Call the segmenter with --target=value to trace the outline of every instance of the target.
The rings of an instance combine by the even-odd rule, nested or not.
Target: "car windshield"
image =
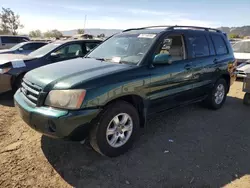
[[[13,51],[18,49],[22,47],[23,45],[27,43],[28,42],[24,42],[20,43],[16,45],[9,49],[12,50],[13,50]]]
[[[108,61],[116,63],[123,63],[136,64],[141,61],[141,60],[145,54],[149,49],[156,37],[156,34],[127,34],[123,34],[115,35],[100,45],[91,52],[87,57],[88,58],[92,58],[99,59],[104,61]]]
[[[44,46],[36,50],[29,54],[29,56],[36,57],[41,57],[47,54],[56,48],[61,45],[61,43],[53,42],[55,43],[51,43]]]
[[[240,41],[242,42],[238,42],[233,45],[233,50],[234,52],[243,53],[250,53],[250,41]]]

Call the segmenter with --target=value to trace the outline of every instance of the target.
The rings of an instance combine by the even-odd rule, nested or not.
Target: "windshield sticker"
[[[151,38],[151,39],[155,37],[157,35],[155,34],[141,34],[137,37],[140,38]]]
[[[121,57],[113,57],[112,60],[112,62],[116,63],[120,63],[121,59]]]
[[[23,60],[19,59],[16,59],[11,61],[13,68],[18,68],[25,67],[26,66]]]

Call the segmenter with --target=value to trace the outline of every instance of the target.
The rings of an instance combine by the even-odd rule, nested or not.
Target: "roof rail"
[[[151,28],[166,28],[171,27],[173,26],[163,25],[159,25],[155,26],[149,26],[138,28],[132,28],[121,31],[124,32],[134,30],[150,29]]]
[[[192,26],[181,26],[175,25],[177,26],[172,26],[165,29],[168,30],[173,30],[177,28],[186,28],[195,29],[209,31],[213,31],[221,33],[221,30],[217,29],[204,27]]]
[[[192,26],[181,26],[177,25],[173,26],[163,25],[158,25],[156,26],[150,26],[138,28],[132,28],[121,31],[124,32],[135,30],[149,29],[152,28],[165,28],[165,30],[173,30],[177,28],[186,28],[202,30],[209,31],[213,31],[222,33],[220,32],[222,31],[217,29],[204,27]]]

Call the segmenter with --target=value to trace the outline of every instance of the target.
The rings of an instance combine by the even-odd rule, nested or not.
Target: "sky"
[[[122,29],[154,25],[189,25],[213,27],[227,26],[231,27],[236,26],[250,25],[250,0],[164,0],[107,0],[0,0],[0,7],[8,8],[12,9],[15,13],[19,14],[21,22],[25,27],[20,31],[27,34],[29,31],[39,29],[44,32],[48,30],[57,29],[62,31],[83,28],[91,28],[114,29]]]

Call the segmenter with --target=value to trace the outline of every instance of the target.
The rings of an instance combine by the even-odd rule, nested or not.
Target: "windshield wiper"
[[[89,58],[98,60],[102,61],[106,61],[106,59],[102,58],[98,58],[86,56],[86,57],[83,58]]]

